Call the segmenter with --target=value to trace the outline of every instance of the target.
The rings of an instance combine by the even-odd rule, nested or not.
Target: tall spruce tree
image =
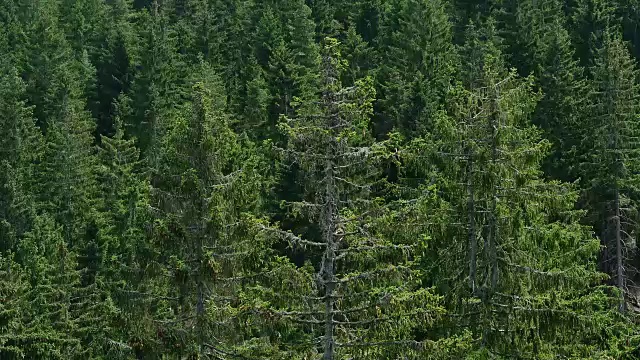
[[[640,54],[640,33],[637,25],[640,14],[640,3],[636,0],[628,0],[621,3],[618,8],[618,11],[622,18],[622,28],[624,39],[628,40],[632,46],[632,54],[637,58]]]
[[[598,231],[605,248],[601,262],[603,271],[611,275],[613,282],[623,295],[629,293],[629,279],[634,277],[636,271],[628,260],[633,254],[635,246],[636,212],[635,200],[637,191],[635,186],[639,163],[636,155],[640,149],[637,138],[639,133],[638,122],[639,115],[637,73],[636,65],[622,40],[616,34],[606,33],[604,44],[598,51],[591,70],[592,80],[592,87],[589,110],[590,118],[583,129],[584,159],[582,165],[587,206],[592,212],[594,225]],[[625,303],[621,300],[621,311]]]
[[[62,79],[66,77],[73,62],[73,55],[71,49],[59,24],[59,12],[56,1],[42,1],[28,4],[23,11],[22,21],[24,27],[22,31],[27,34],[26,50],[23,58],[18,60],[17,68],[26,74],[27,93],[29,104],[34,106],[34,114],[41,129],[46,132],[49,119],[55,117],[59,105],[57,97],[63,86]]]
[[[568,2],[568,17],[571,30],[572,40],[576,47],[576,52],[583,66],[590,66],[590,60],[595,58],[597,50],[602,46],[606,34],[610,28],[615,28],[618,32],[621,21],[618,11],[619,2],[610,0],[589,0],[585,1],[572,1]]]
[[[101,46],[100,42],[102,35],[105,31],[104,27],[109,24],[106,21],[107,5],[105,2],[94,0],[83,1],[71,0],[58,0],[60,15],[60,22],[65,32],[66,37],[74,51],[79,55],[86,51],[92,58]]]
[[[112,25],[103,29],[99,35],[100,47],[94,49],[90,57],[96,68],[95,81],[95,87],[88,97],[88,107],[97,122],[96,130],[97,140],[100,140],[100,135],[113,136],[116,130],[114,121],[114,104],[122,93],[128,93],[133,77],[133,63],[136,52],[135,46],[136,34],[131,20],[133,16],[130,1],[126,0],[117,0],[110,4],[105,11],[104,18]]]
[[[153,190],[153,201],[158,219],[154,226],[158,244],[163,250],[157,260],[170,276],[170,281],[159,288],[156,298],[166,303],[162,312],[158,312],[156,320],[165,335],[171,353],[181,356],[195,356],[210,358],[226,354],[242,353],[250,350],[258,352],[269,351],[269,334],[254,333],[254,327],[243,321],[250,314],[242,312],[246,301],[258,302],[261,294],[251,289],[265,281],[265,271],[277,280],[277,273],[288,268],[279,262],[279,258],[271,255],[267,237],[256,237],[258,227],[252,218],[261,212],[263,188],[269,185],[265,164],[250,142],[238,137],[230,128],[223,89],[218,78],[204,62],[198,70],[190,101],[178,117],[163,142],[163,171],[157,186]]]
[[[403,214],[394,206],[368,196],[379,175],[375,162],[386,152],[383,146],[372,141],[367,129],[371,120],[374,91],[371,78],[358,80],[353,87],[342,87],[339,77],[345,65],[338,50],[337,40],[327,38],[324,45],[321,96],[320,103],[301,103],[297,118],[286,118],[282,125],[291,147],[282,150],[289,160],[297,163],[303,174],[305,195],[302,201],[284,203],[314,226],[316,236],[300,237],[289,232],[277,231],[294,246],[302,249],[307,263],[305,271],[313,270],[317,274],[308,278],[310,293],[290,294],[292,305],[302,303],[302,310],[287,308],[273,311],[306,331],[311,338],[297,340],[311,350],[316,347],[324,360],[345,358],[364,359],[393,358],[399,356],[418,359],[427,352],[432,356],[445,355],[450,349],[442,343],[424,340],[416,333],[429,327],[441,314],[439,298],[426,288],[421,288],[419,273],[414,264],[425,245],[421,237],[406,239],[389,230],[393,223],[403,221]]]
[[[115,133],[112,137],[102,136],[98,153],[99,164],[98,177],[102,195],[100,212],[103,218],[99,251],[101,260],[99,270],[96,275],[97,281],[120,311],[111,320],[110,324],[115,330],[110,339],[110,356],[130,355],[131,352],[139,351],[140,339],[147,339],[139,332],[146,333],[150,329],[142,329],[145,325],[145,315],[149,309],[145,290],[144,275],[151,260],[149,240],[145,230],[151,220],[148,176],[134,139],[125,139],[118,113],[120,112],[116,105],[114,121]]]
[[[521,358],[540,358],[559,355],[571,357],[604,356],[618,352],[619,340],[602,338],[595,342],[604,328],[623,330],[615,312],[615,298],[609,289],[597,287],[604,276],[597,271],[595,259],[598,252],[598,240],[591,235],[589,228],[580,224],[582,212],[574,210],[577,194],[568,184],[543,181],[540,166],[549,145],[530,122],[539,95],[533,91],[533,80],[519,78],[515,71],[506,71],[499,52],[493,45],[475,41],[471,31],[466,51],[482,56],[481,67],[468,70],[477,77],[467,88],[454,91],[450,96],[448,115],[441,115],[435,132],[417,143],[422,150],[415,158],[421,166],[436,165],[431,180],[442,189],[441,220],[423,214],[423,221],[434,230],[435,245],[429,258],[435,261],[430,270],[437,288],[445,292],[450,313],[457,314],[453,324],[471,330],[477,340],[474,357]],[[575,331],[577,324],[585,331]]]
[[[74,255],[68,248],[61,231],[50,216],[45,215],[36,217],[33,227],[23,238],[16,252],[18,261],[21,265],[13,264],[13,268],[3,268],[3,275],[8,276],[17,282],[7,289],[15,292],[8,298],[13,301],[15,314],[12,334],[2,342],[14,349],[3,353],[10,358],[33,357],[45,357],[53,359],[76,358],[82,345],[74,332],[77,328],[74,323],[71,300],[74,295],[74,287],[78,285],[78,275]]]
[[[12,360],[25,357],[30,351],[25,343],[29,342],[29,338],[35,338],[36,329],[29,327],[25,320],[26,316],[28,303],[24,296],[29,290],[29,285],[23,270],[15,261],[13,253],[3,252],[0,255],[0,295],[3,300],[0,304],[0,331],[4,334],[0,336],[0,357]]]
[[[585,102],[588,90],[583,71],[575,59],[568,32],[557,22],[550,26],[552,30],[549,34],[548,44],[541,49],[535,74],[543,95],[537,107],[532,121],[543,130],[545,137],[552,143],[552,152],[544,162],[544,170],[549,177],[566,181],[572,181],[576,179],[579,173],[576,167],[577,159],[576,155],[580,147],[580,125],[585,119]]]
[[[25,232],[29,230],[37,209],[36,203],[37,197],[37,164],[41,159],[43,147],[43,140],[40,131],[35,125],[35,120],[33,116],[33,108],[26,105],[25,85],[19,77],[15,68],[5,68],[0,65],[0,159],[0,222],[0,251],[15,250],[18,240]]]
[[[96,356],[105,350],[107,335],[111,329],[110,322],[115,311],[109,293],[96,276],[103,270],[103,260],[106,237],[104,235],[104,218],[100,210],[99,189],[96,176],[97,162],[93,145],[94,124],[84,106],[83,92],[79,84],[78,78],[74,78],[73,68],[69,68],[66,78],[61,80],[60,88],[57,94],[57,110],[48,121],[44,155],[39,175],[41,187],[39,192],[42,208],[49,213],[61,231],[61,235],[72,259],[73,271],[69,276],[78,276],[78,283],[69,284],[74,286],[74,293],[68,295],[76,300],[70,304],[74,312],[70,317],[78,328],[77,338],[81,343],[82,350],[78,350],[77,356]]]
[[[74,244],[82,246],[94,213],[94,206],[97,199],[97,185],[95,177],[96,160],[92,143],[93,124],[88,114],[83,108],[83,100],[81,91],[73,78],[66,78],[57,95],[56,108],[57,112],[47,121],[46,148],[42,168],[42,190],[41,194],[44,207],[52,213],[63,228],[63,234],[65,239],[70,245]]]
[[[566,18],[563,11],[564,1],[560,0],[543,0],[539,1],[506,1],[493,12],[500,23],[507,47],[504,55],[508,58],[510,65],[518,69],[521,75],[526,76],[534,72],[546,47],[555,34],[553,32],[558,30],[558,25],[564,26]]]
[[[106,335],[108,327],[100,318],[108,317],[113,309],[101,299],[93,294],[90,289],[82,286],[82,274],[78,267],[77,253],[71,250],[63,236],[63,230],[48,214],[42,214],[35,219],[33,228],[24,236],[16,252],[16,257],[20,265],[3,269],[3,278],[8,275],[18,282],[8,289],[13,290],[14,312],[13,332],[6,335],[2,343],[10,346],[7,358],[36,358],[69,359],[98,358],[104,354],[107,342]]]

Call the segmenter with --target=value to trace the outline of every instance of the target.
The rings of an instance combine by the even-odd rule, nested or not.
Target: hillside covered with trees
[[[637,243],[640,230],[640,0],[0,0],[0,359],[252,359],[294,360],[463,359],[640,359],[640,256]]]

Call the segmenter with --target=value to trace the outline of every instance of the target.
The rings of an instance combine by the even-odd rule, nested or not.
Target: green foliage
[[[534,74],[537,79],[536,83],[544,95],[538,104],[532,122],[543,129],[545,137],[552,143],[552,152],[543,165],[547,175],[553,178],[567,181],[574,180],[578,175],[575,165],[578,146],[580,141],[579,128],[585,116],[585,101],[588,93],[582,69],[578,64],[563,12],[563,2],[554,0],[544,1],[524,1],[514,2],[504,9],[502,17],[507,18],[507,33],[508,53],[511,57],[510,63],[518,69],[520,73],[525,75]]]
[[[319,63],[318,45],[314,41],[314,25],[309,7],[301,0],[288,0],[280,3],[266,2],[256,9],[259,14],[256,30],[256,43],[255,50],[258,62],[264,71],[265,80],[268,84],[270,93],[269,120],[271,135],[275,132],[275,126],[281,114],[288,116],[294,115],[292,102],[296,99],[312,100],[317,86],[317,75]]]
[[[409,136],[423,134],[431,128],[434,114],[440,109],[444,99],[444,94],[450,84],[454,59],[451,25],[446,12],[444,1],[395,0],[384,4],[381,11],[380,30],[377,48],[377,80],[379,84],[380,98],[377,124],[380,128],[377,132],[384,133],[392,127]]]
[[[0,83],[0,149],[1,159],[0,163],[0,215],[0,239],[2,239],[1,250],[14,250],[18,239],[29,229],[36,209],[37,183],[35,175],[37,168],[34,164],[42,159],[43,141],[40,131],[35,125],[33,114],[33,108],[26,105],[25,100],[25,85],[17,75],[14,68],[7,71],[1,70]]]
[[[601,222],[596,224],[596,228],[606,249],[603,253],[604,262],[603,270],[612,275],[613,281],[623,293],[627,294],[626,284],[636,271],[632,268],[626,270],[629,256],[635,249],[635,234],[637,214],[636,205],[638,162],[637,154],[639,150],[637,139],[640,129],[637,124],[639,114],[637,74],[635,61],[631,58],[625,45],[615,34],[607,33],[602,47],[598,49],[591,72],[592,80],[590,97],[588,126],[583,129],[590,133],[582,135],[583,147],[581,167],[584,181],[585,201],[588,205],[593,219],[598,218]]]
[[[46,146],[44,157],[42,164],[40,184],[42,186],[41,199],[44,208],[51,212],[63,227],[65,240],[70,244],[82,244],[80,238],[84,237],[91,221],[97,198],[97,185],[95,177],[96,158],[92,148],[92,140],[93,126],[88,113],[83,110],[83,103],[79,89],[75,83],[65,85],[58,96],[59,106],[57,115],[50,117],[47,125]]]
[[[260,213],[262,206],[262,195],[270,183],[264,161],[255,151],[255,146],[245,139],[239,137],[231,130],[220,80],[207,64],[202,64],[192,87],[191,98],[172,124],[162,146],[162,166],[157,184],[152,191],[152,201],[158,204],[156,216],[159,229],[155,240],[166,250],[154,259],[169,277],[160,287],[152,288],[151,302],[176,309],[157,313],[162,321],[159,328],[172,338],[156,339],[164,342],[165,350],[176,354],[210,356],[212,352],[239,352],[253,336],[254,327],[241,325],[244,318],[251,319],[251,314],[244,313],[245,301],[254,302],[261,298],[252,288],[264,286],[265,274],[275,270],[270,253],[268,239],[256,236],[258,227],[252,217]],[[168,297],[167,291],[177,291],[176,296]],[[254,294],[245,299],[246,293]],[[269,336],[257,335],[263,339]]]
[[[176,51],[177,39],[169,26],[168,11],[167,6],[161,6],[159,2],[154,1],[150,9],[139,12],[136,22],[136,30],[140,37],[134,64],[138,70],[131,85],[131,96],[126,97],[131,100],[130,112],[122,114],[125,125],[129,128],[131,133],[137,138],[139,146],[151,168],[156,171],[159,160],[158,156],[163,136],[167,130],[167,119],[171,114],[172,107],[182,103],[185,76],[183,66]]]
[[[550,145],[529,122],[540,95],[533,91],[533,78],[520,79],[514,71],[504,70],[499,52],[490,44],[481,45],[472,38],[464,51],[485,55],[480,67],[468,69],[476,77],[469,89],[460,88],[452,92],[449,113],[441,116],[435,131],[428,138],[416,140],[407,153],[413,167],[435,162],[434,181],[443,193],[435,214],[419,208],[417,225],[426,223],[436,241],[427,258],[433,262],[429,279],[446,294],[450,311],[463,317],[454,319],[456,325],[471,331],[479,349],[472,358],[502,357],[547,358],[558,355],[583,358],[598,350],[590,345],[591,341],[606,342],[601,325],[616,323],[619,319],[613,307],[617,298],[611,290],[595,288],[606,277],[594,267],[600,243],[580,221],[583,213],[574,209],[578,194],[570,185],[543,181],[540,166]],[[607,343],[604,350],[610,351],[617,346],[615,340]],[[584,288],[593,288],[594,292],[583,292]]]
[[[638,174],[638,17],[640,6],[637,0],[449,0],[46,0],[30,1],[2,0],[0,8],[0,359],[9,359],[509,359],[638,359],[640,352],[637,234]]]
[[[339,78],[347,64],[341,57],[337,40],[328,37],[324,43],[321,97],[320,103],[301,103],[297,118],[285,118],[280,128],[288,137],[289,148],[281,150],[287,162],[293,161],[300,167],[305,193],[302,201],[285,203],[318,229],[316,236],[302,237],[280,230],[273,231],[305,254],[308,264],[317,274],[314,281],[308,285],[308,292],[287,295],[296,300],[286,308],[276,310],[293,324],[297,323],[319,340],[299,339],[297,344],[321,347],[324,359],[352,358],[363,359],[390,358],[402,356],[418,359],[428,351],[435,357],[451,349],[440,349],[446,342],[425,341],[415,333],[425,331],[443,315],[440,297],[421,285],[420,271],[417,265],[426,244],[397,237],[390,228],[404,220],[403,204],[385,204],[384,200],[371,197],[371,189],[377,184],[376,165],[386,153],[385,146],[374,142],[367,130],[373,113],[373,99],[375,95],[372,78],[358,79],[353,87],[342,87]],[[303,304],[302,311],[292,307],[299,303]]]

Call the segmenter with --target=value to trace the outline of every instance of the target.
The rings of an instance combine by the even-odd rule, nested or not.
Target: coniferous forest
[[[0,0],[0,359],[120,359],[381,360],[438,359],[640,359],[640,113],[640,0]]]

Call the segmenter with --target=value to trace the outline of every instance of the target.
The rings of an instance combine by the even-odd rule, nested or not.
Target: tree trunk
[[[338,190],[336,186],[336,179],[334,158],[337,147],[337,140],[334,134],[331,134],[326,149],[326,160],[324,172],[324,180],[326,184],[324,191],[325,203],[322,224],[324,240],[326,246],[324,258],[325,306],[325,320],[324,351],[323,360],[334,360],[335,356],[334,322],[335,308],[335,299],[334,294],[336,283],[335,271],[336,253],[337,247],[335,242],[337,209],[339,198]],[[323,95],[326,108],[329,109],[329,115],[337,114],[336,100],[333,93],[327,92]],[[329,129],[333,129],[338,121],[337,117],[329,116],[327,120],[327,125]],[[330,82],[334,78],[331,69],[326,69],[326,75]]]
[[[497,195],[497,181],[499,181],[499,176],[493,176],[491,187],[491,205],[489,215],[489,239],[491,270],[491,283],[490,292],[492,293],[496,290],[498,279],[498,269],[496,227]],[[492,100],[492,110],[489,119],[489,130],[491,134],[492,143],[491,144],[491,163],[493,167],[492,171],[495,171],[495,165],[498,159],[498,138],[497,127],[500,124],[496,124],[496,113],[498,109],[496,102],[499,97],[499,91],[496,89],[495,99]]]
[[[477,247],[478,247],[476,234],[475,213],[475,190],[473,186],[473,160],[471,151],[467,151],[468,160],[467,181],[468,203],[467,201],[468,219],[469,256],[470,260],[469,267],[469,282],[471,293],[475,296],[477,293],[476,277],[477,269]]]
[[[324,232],[326,247],[324,262],[325,288],[325,325],[324,344],[325,346],[323,360],[333,360],[335,355],[334,322],[334,305],[335,275],[334,271],[335,265],[336,251],[334,239],[336,227],[335,224],[335,218],[337,199],[337,192],[334,181],[333,162],[330,158],[326,164],[325,173],[327,205],[324,220]]]
[[[488,306],[495,291],[496,291],[498,280],[497,243],[496,234],[497,189],[499,178],[498,174],[491,174],[495,176],[492,177],[490,187],[490,204],[488,216],[488,230],[486,244],[487,248],[486,252],[488,257],[490,267],[489,280],[490,282],[488,290],[484,285],[484,290],[482,296],[482,300],[486,312],[482,340],[483,347],[487,344],[490,331],[490,324],[486,322],[491,316],[491,311]],[[498,159],[497,146],[498,148],[497,129],[496,119],[498,108],[496,103],[499,96],[498,90],[496,88],[495,98],[491,100],[491,105],[490,114],[488,120],[488,131],[491,137],[491,171],[496,171],[495,165]]]
[[[623,244],[622,239],[620,203],[620,196],[619,189],[617,188],[615,189],[614,208],[615,214],[614,218],[615,224],[616,257],[616,264],[617,286],[621,293],[621,302],[619,308],[620,312],[624,312],[625,308],[625,289],[623,259],[623,254],[622,250]]]

